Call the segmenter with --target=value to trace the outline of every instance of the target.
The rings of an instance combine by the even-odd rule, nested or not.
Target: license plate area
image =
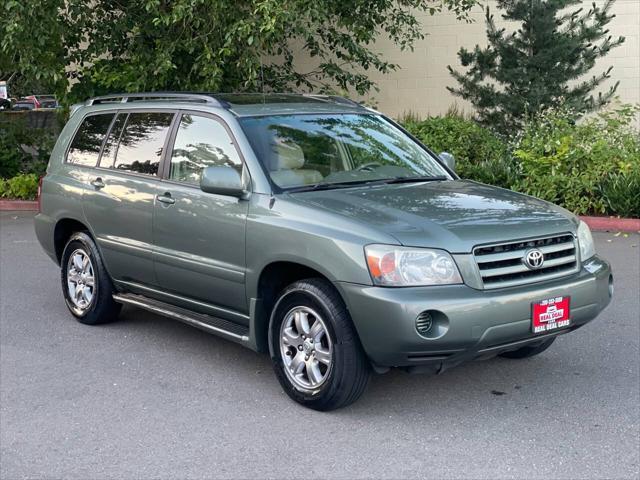
[[[541,334],[567,327],[571,324],[570,315],[570,296],[561,296],[534,302],[532,304],[532,333],[537,334]]]

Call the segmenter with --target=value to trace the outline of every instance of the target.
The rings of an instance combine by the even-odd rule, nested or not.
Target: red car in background
[[[41,107],[41,103],[35,95],[29,95],[31,96],[26,96],[21,99],[20,99],[19,103],[22,102],[26,101],[30,101],[34,104],[34,108],[39,108]]]
[[[28,97],[23,97],[13,104],[11,110],[33,110],[41,107],[41,105],[39,100],[34,96],[26,96]]]

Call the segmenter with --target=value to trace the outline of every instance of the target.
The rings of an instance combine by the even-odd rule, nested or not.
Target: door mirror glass
[[[450,170],[455,171],[455,156],[448,152],[442,152],[438,155],[443,162]]]
[[[200,181],[200,187],[203,192],[222,195],[232,196],[240,198],[246,198],[247,192],[241,174],[235,169],[231,167],[221,166],[209,166],[202,170]]]

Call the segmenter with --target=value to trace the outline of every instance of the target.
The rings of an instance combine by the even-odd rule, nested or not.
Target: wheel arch
[[[255,297],[251,297],[251,334],[254,348],[261,352],[268,352],[268,332],[271,312],[277,298],[281,291],[293,282],[307,278],[321,278],[334,285],[332,278],[320,268],[295,260],[276,260],[267,264],[260,270],[255,287]],[[341,293],[336,289],[337,293],[342,297]]]
[[[95,238],[86,224],[81,221],[74,218],[67,217],[58,220],[55,225],[54,230],[54,246],[56,259],[59,266],[64,249],[70,237],[77,232],[83,232],[90,236],[95,242]]]

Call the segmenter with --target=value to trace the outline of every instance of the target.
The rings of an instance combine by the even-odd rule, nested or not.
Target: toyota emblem
[[[542,267],[544,262],[544,256],[543,252],[538,249],[529,249],[525,254],[523,259],[523,263],[529,268],[533,270],[538,269]]]

